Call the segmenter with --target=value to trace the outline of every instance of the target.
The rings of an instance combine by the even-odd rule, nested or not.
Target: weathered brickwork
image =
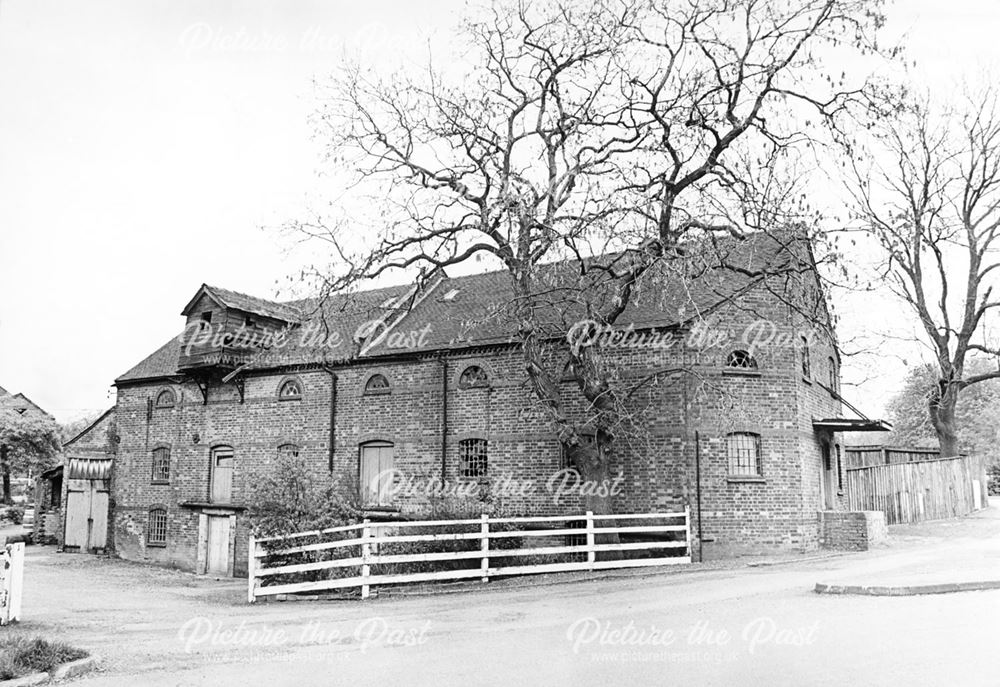
[[[460,441],[483,438],[488,444],[488,476],[476,479],[481,494],[493,497],[446,503],[421,491],[399,495],[392,504],[404,515],[420,514],[439,506],[509,514],[577,513],[584,507],[579,493],[555,499],[548,482],[561,468],[561,450],[548,419],[527,386],[521,353],[511,346],[372,358],[330,368],[247,372],[242,400],[235,384],[209,383],[206,401],[195,381],[138,380],[119,384],[117,410],[120,440],[115,487],[114,542],[121,556],[196,570],[204,559],[203,515],[210,507],[210,457],[214,447],[229,446],[235,453],[231,508],[236,520],[234,574],[246,574],[247,506],[256,477],[271,467],[279,445],[296,444],[319,480],[359,477],[361,448],[368,442],[391,442],[394,468],[421,486],[431,477],[452,484],[462,483]],[[802,344],[801,335],[813,328],[798,306],[810,300],[809,288],[795,285],[800,296],[780,298],[761,288],[673,333],[672,344],[614,347],[605,352],[624,384],[636,385],[631,398],[634,430],[613,445],[611,477],[621,476],[621,491],[612,501],[617,512],[658,511],[691,508],[697,549],[707,557],[773,550],[813,550],[820,545],[817,511],[845,507],[838,483],[837,436],[817,434],[812,420],[841,416],[840,402],[826,387],[839,385],[839,363],[833,339],[823,331]],[[761,474],[732,474],[727,434],[746,433],[759,436]],[[163,544],[149,542],[149,513],[154,507],[167,510],[167,533]],[[577,420],[585,419],[586,406],[573,381],[562,384],[567,409]],[[489,380],[485,388],[460,388],[461,373],[470,365],[482,366]],[[169,479],[153,483],[153,451],[169,448]],[[730,353],[747,350],[757,362],[752,370],[726,366]],[[302,398],[279,401],[278,390],[290,377],[302,384]],[[390,383],[389,393],[365,393],[366,383],[373,374],[383,374]],[[155,400],[165,387],[174,391],[176,403],[170,408],[155,408]],[[504,484],[522,485],[530,481],[535,487],[526,493],[514,489],[497,496]],[[562,356],[554,349],[546,363],[554,370],[562,369]],[[332,457],[330,444],[331,400],[336,398]],[[831,468],[824,473],[824,441],[831,445]],[[807,349],[810,362],[808,375],[802,369]]]
[[[818,514],[819,522],[820,543],[823,548],[839,550],[862,551],[885,544],[889,538],[884,511],[822,511]]]

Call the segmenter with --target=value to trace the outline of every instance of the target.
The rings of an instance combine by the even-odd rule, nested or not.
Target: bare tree
[[[707,269],[723,265],[763,280],[769,273],[729,264],[713,238],[770,230],[801,219],[798,189],[787,169],[820,125],[833,126],[848,103],[863,93],[864,83],[846,87],[843,77],[831,78],[820,57],[844,44],[863,51],[874,50],[873,34],[882,22],[875,3],[841,0],[771,1],[721,0],[662,2],[651,0],[600,0],[595,3],[494,3],[464,25],[466,70],[437,63],[421,74],[372,75],[353,65],[336,79],[320,117],[333,159],[356,170],[356,186],[380,201],[377,218],[300,222],[295,229],[331,244],[339,270],[322,273],[326,291],[339,292],[393,269],[421,269],[421,276],[484,256],[509,272],[513,291],[509,311],[523,355],[528,381],[565,449],[588,480],[607,480],[612,443],[621,437],[634,387],[617,379],[599,345],[562,346],[565,365],[549,365],[547,343],[565,323],[552,323],[552,312],[572,312],[601,326],[614,326],[652,274],[685,272],[675,264],[693,259]],[[567,369],[590,406],[586,422],[596,429],[596,443],[585,440],[583,422],[570,414],[559,380]],[[608,512],[608,499],[595,497],[587,504],[597,512]],[[559,259],[571,268],[554,270],[546,266]],[[360,224],[370,231],[370,240],[358,240]],[[710,246],[695,259],[692,246]]]
[[[996,362],[987,369],[969,364],[971,355],[1000,356],[996,341],[990,343],[986,326],[988,314],[1000,305],[994,290],[1000,243],[1000,115],[996,94],[988,90],[953,107],[936,109],[930,101],[909,102],[882,116],[874,127],[868,154],[855,156],[853,185],[860,218],[885,250],[884,276],[891,290],[915,312],[935,363],[937,379],[926,406],[943,455],[956,455],[959,450],[959,428],[955,420],[959,395],[968,387],[1000,376],[1000,366]]]

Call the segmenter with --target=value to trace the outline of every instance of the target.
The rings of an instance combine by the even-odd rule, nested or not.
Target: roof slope
[[[304,299],[281,304],[213,287],[201,287],[231,307],[252,312],[293,313],[298,324],[284,342],[260,353],[249,368],[263,369],[293,365],[330,363],[402,352],[391,336],[376,336],[388,332],[401,334],[408,353],[513,343],[517,334],[511,278],[506,269],[458,277],[444,277],[417,295],[413,283],[345,294],[323,299]],[[801,247],[807,241],[800,233],[756,234],[744,240],[730,240],[700,244],[682,260],[662,260],[636,283],[629,304],[617,322],[637,329],[671,326],[686,322],[737,296],[761,281],[751,273],[778,271],[807,254]],[[629,255],[613,254],[589,259],[583,271],[575,261],[545,264],[536,272],[536,319],[544,336],[562,336],[572,325],[609,305],[616,283],[611,270],[621,271]],[[176,375],[182,338],[179,334],[115,381],[125,382]]]

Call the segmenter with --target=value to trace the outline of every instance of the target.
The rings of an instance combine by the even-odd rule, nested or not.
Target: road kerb
[[[962,582],[919,585],[897,585],[893,586],[879,585],[845,585],[817,583],[814,590],[818,594],[841,595],[886,596],[907,596],[991,590],[1000,589],[1000,580]]]

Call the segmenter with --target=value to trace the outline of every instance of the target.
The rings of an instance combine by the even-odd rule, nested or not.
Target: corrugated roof
[[[414,298],[415,302],[385,306],[389,297],[395,300],[412,292],[415,285],[408,284],[337,295],[324,300],[306,299],[282,304],[272,303],[215,287],[205,287],[234,307],[246,310],[250,300],[268,303],[272,313],[283,308],[298,314],[300,323],[286,345],[261,353],[250,367],[259,369],[304,364],[338,363],[344,360],[403,352],[393,348],[391,336],[375,342],[369,337],[365,351],[355,340],[360,326],[389,317],[393,332],[400,333],[408,344],[406,352],[420,352],[516,342],[517,323],[510,308],[513,298],[511,278],[506,269],[458,277],[445,277]],[[761,234],[742,240],[701,245],[701,253],[684,260],[660,262],[635,285],[633,297],[617,323],[639,329],[677,325],[704,313],[754,285],[757,280],[741,272],[783,267],[804,254],[794,243],[806,241],[801,235],[787,233],[774,236]],[[545,265],[535,274],[540,285],[536,317],[543,336],[562,336],[574,322],[590,317],[591,309],[602,309],[613,295],[612,282],[604,268],[620,268],[627,255],[610,255],[594,258],[582,276],[578,264],[567,262]],[[122,382],[176,375],[181,342],[179,334],[116,380]],[[735,269],[718,269],[721,261]]]

